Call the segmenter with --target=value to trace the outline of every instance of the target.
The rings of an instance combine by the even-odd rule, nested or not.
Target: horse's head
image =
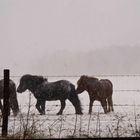
[[[23,75],[20,80],[20,83],[17,89],[17,92],[21,93],[27,90],[27,89],[31,91],[32,92],[34,92],[36,90],[37,86],[38,86],[44,82],[48,81],[46,80],[48,79],[41,77],[43,76],[37,76],[26,74],[28,75]]]
[[[86,75],[82,75],[78,81],[77,82],[77,89],[76,90],[78,94],[83,92],[85,90],[89,91],[91,87],[91,84],[93,88],[93,86],[98,79],[99,78],[87,76]]]
[[[86,91],[86,87],[85,87],[87,76],[84,75],[83,74],[77,82],[77,89],[76,90],[77,94],[82,93],[85,89]]]

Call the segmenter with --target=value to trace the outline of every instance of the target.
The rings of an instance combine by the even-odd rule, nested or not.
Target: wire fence
[[[124,92],[132,94],[136,93],[140,93],[140,74],[97,74],[93,75],[91,74],[90,76],[98,77],[99,79],[102,78],[108,78],[112,80],[113,84],[113,92]],[[41,75],[44,77],[49,79],[47,80],[51,80],[54,81],[59,79],[63,79],[63,78],[68,80],[71,79],[72,79],[72,82],[76,83],[76,79],[77,81],[78,79],[81,75]],[[18,86],[19,82],[19,81],[22,75],[11,75],[10,78],[14,80],[14,82],[15,80]],[[3,77],[1,76],[0,76],[1,78]]]
[[[126,95],[124,96],[129,96],[133,95],[132,101],[133,103],[134,96],[138,96],[134,98],[138,99],[136,100],[140,99],[140,74],[98,74],[94,75],[89,75],[92,76],[104,78],[108,77],[109,78],[113,81],[115,79],[113,92],[116,93],[123,93]],[[50,79],[52,79],[52,81],[55,79],[60,79],[64,78],[68,80],[72,78],[72,79],[76,79],[73,81],[76,82],[76,80],[82,75],[41,75],[44,77]],[[10,78],[14,80],[16,83],[18,87],[19,81],[22,75],[11,75]],[[124,102],[124,104],[116,104],[118,107],[118,105],[123,106],[127,106],[125,105],[131,106],[133,106],[129,104]],[[121,82],[122,79],[126,79],[125,81]],[[120,95],[117,96],[117,94],[115,98],[117,98],[119,97]],[[130,81],[131,83],[128,86],[128,84]],[[132,80],[133,78],[134,82],[130,80]],[[137,86],[133,86],[136,84],[137,84]],[[4,76],[0,76],[1,78]],[[111,79],[112,78],[114,79]],[[124,85],[126,86],[123,86]]]
[[[140,74],[96,74],[94,75],[90,74],[90,76],[101,77],[140,77]],[[41,76],[48,77],[79,77],[82,75],[76,75],[78,74],[74,75],[75,74],[71,75],[43,75]],[[17,78],[21,77],[23,75],[10,75],[10,77]],[[0,75],[1,79],[3,76],[4,75]]]
[[[76,120],[74,120],[74,112],[70,112],[70,116],[67,110],[65,108],[64,115],[57,118],[55,114],[60,107],[60,103],[52,104],[47,104],[46,107],[46,113],[45,117],[42,116],[38,117],[38,113],[36,112],[35,111],[35,106],[36,102],[35,97],[31,96],[31,101],[33,98],[33,102],[31,102],[30,106],[31,108],[29,118],[28,118],[31,123],[33,115],[31,114],[35,114],[37,116],[34,116],[36,121],[41,124],[39,128],[43,131],[47,131],[48,135],[51,127],[51,133],[57,134],[58,130],[57,131],[57,127],[60,127],[63,122],[63,124],[61,130],[66,129],[66,128],[71,131],[75,126],[78,131],[81,129],[77,127],[81,127],[83,130],[87,130],[87,134],[91,133],[92,132],[96,132],[96,128],[93,127],[96,126],[97,128],[97,120],[99,119],[101,127],[103,127],[103,130],[107,129],[109,125],[107,124],[111,124],[109,130],[113,131],[114,129],[114,133],[112,132],[113,136],[118,133],[117,131],[115,131],[115,124],[119,122],[119,127],[116,127],[116,128],[120,128],[119,133],[124,132],[121,130],[134,129],[134,131],[137,126],[136,125],[140,126],[139,124],[140,122],[140,103],[136,105],[134,99],[137,99],[138,102],[140,98],[140,74],[126,75],[114,75],[108,74],[110,75],[94,75],[92,76],[99,77],[108,77],[112,78],[115,87],[113,91],[115,96],[113,99],[118,101],[123,98],[123,105],[122,103],[114,102],[115,112],[114,110],[114,115],[104,115],[102,110],[101,112],[101,109],[100,104],[93,104],[94,108],[93,113],[91,116],[86,114],[88,114],[89,102],[86,101],[86,104],[82,104],[82,108],[86,113],[81,118],[78,116],[79,121],[78,119],[76,126],[75,124]],[[18,97],[19,101],[21,101],[21,112],[25,115],[22,119],[22,121],[27,120],[26,118],[28,107],[29,94],[24,94],[25,96]],[[76,82],[77,78],[78,78],[82,75],[42,75],[45,77],[53,80],[62,78],[71,79],[75,78],[74,83]],[[11,75],[10,78],[14,80],[18,84],[21,76]],[[11,126],[10,129],[13,130],[13,124],[15,123],[15,119],[11,118],[10,119]],[[73,108],[71,104],[66,104],[66,107],[71,110]],[[22,104],[24,99],[27,103]],[[122,134],[122,136],[126,136],[128,134]],[[64,116],[64,120],[60,118]],[[128,100],[130,100],[131,104],[130,105]],[[100,133],[102,132],[103,133],[105,131],[99,131]],[[82,101],[81,102],[85,100],[85,96]],[[137,114],[134,114],[134,108],[135,109],[135,113]],[[86,97],[87,99],[88,97],[88,93]],[[129,98],[125,98],[129,96],[131,97]],[[100,113],[100,119],[98,116]],[[45,127],[41,126],[45,124]],[[16,118],[17,120],[16,121],[18,122],[18,118]],[[125,123],[127,123],[125,128]],[[23,97],[27,97],[26,99]],[[137,124],[135,124],[136,120]],[[48,133],[48,129],[49,127],[49,131]],[[62,135],[63,131],[61,131]],[[56,131],[52,131],[55,130],[56,128]],[[90,121],[90,123],[87,122]],[[130,127],[127,126],[130,125]],[[119,97],[122,96],[121,98]],[[18,124],[17,127],[18,129]],[[91,128],[86,128],[89,127]]]

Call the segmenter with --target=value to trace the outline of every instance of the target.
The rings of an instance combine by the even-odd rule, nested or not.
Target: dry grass
[[[83,138],[98,137],[96,138],[105,137],[118,137],[116,138],[123,137],[127,137],[127,133],[129,138],[130,136],[135,137],[140,137],[140,126],[137,122],[137,118],[136,116],[136,120],[133,121],[133,123],[128,122],[126,123],[124,119],[123,121],[123,116],[115,116],[116,118],[113,122],[108,124],[103,121],[103,123],[100,119],[100,115],[99,113],[95,115],[88,115],[89,119],[90,120],[85,121],[83,117],[84,116],[77,115],[73,115],[73,120],[69,125],[69,122],[67,122],[68,117],[62,115],[60,116],[49,125],[45,127],[41,127],[41,121],[37,120],[35,115],[33,114],[30,115],[30,120],[24,119],[26,117],[21,115],[19,120],[15,119],[13,122],[13,129],[9,130],[9,134],[8,136],[9,138],[22,139],[28,139],[47,138]],[[48,120],[47,120],[43,122],[47,124]],[[19,121],[19,126],[17,126],[17,125]]]

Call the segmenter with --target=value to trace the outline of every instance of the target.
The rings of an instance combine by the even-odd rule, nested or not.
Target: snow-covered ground
[[[9,118],[9,135],[17,135],[23,136],[23,130],[25,131],[27,129],[30,136],[32,135],[39,138],[65,138],[74,136],[75,137],[133,137],[140,136],[140,76],[130,77],[132,76],[126,77],[117,77],[98,77],[99,79],[104,78],[110,79],[112,81],[114,90],[113,94],[114,112],[108,113],[109,114],[104,114],[103,110],[98,101],[95,101],[93,105],[93,112],[90,116],[88,113],[89,104],[89,100],[88,93],[84,92],[79,95],[83,110],[84,115],[75,115],[75,110],[71,103],[67,99],[66,106],[64,110],[63,115],[57,116],[56,114],[60,108],[60,101],[46,101],[46,115],[40,115],[35,107],[36,101],[32,94],[27,91],[21,94],[18,93],[18,99],[20,107],[21,113],[16,118],[12,114]],[[79,77],[49,77],[47,81],[54,81],[64,79],[71,81],[76,87],[76,83]],[[14,80],[18,87],[19,78],[15,78]],[[29,109],[29,100],[31,96],[31,106]],[[29,117],[27,115],[29,110]]]

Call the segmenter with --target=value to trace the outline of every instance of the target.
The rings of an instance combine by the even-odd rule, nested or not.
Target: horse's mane
[[[82,75],[78,81],[77,80],[77,84],[80,84],[81,81],[84,81],[88,79],[89,80],[97,80],[99,79],[93,76],[83,75]]]
[[[98,79],[98,78],[93,76],[83,75],[81,75],[89,79],[99,80]]]
[[[22,79],[31,80],[32,81],[36,81],[36,83],[41,83],[42,81],[42,84],[45,80],[47,83],[48,79],[43,77],[44,76],[33,75],[27,74],[25,75],[24,75],[20,78]]]
[[[83,75],[82,74],[81,79],[88,79],[97,80],[99,79],[93,76]]]
[[[32,79],[33,78],[37,80],[40,80],[47,81],[47,78],[45,78],[42,76],[32,75]]]

